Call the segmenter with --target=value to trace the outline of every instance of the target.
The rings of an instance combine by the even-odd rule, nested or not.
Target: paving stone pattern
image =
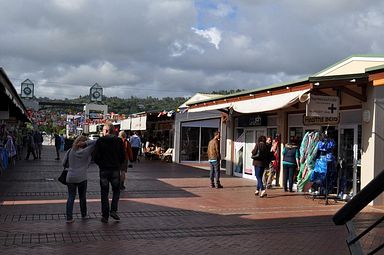
[[[122,191],[119,206],[120,223],[110,219],[107,224],[101,222],[100,193],[97,165],[92,164],[89,169],[87,198],[88,218],[82,220],[77,200],[74,207],[74,223],[68,225],[65,221],[65,206],[67,195],[66,187],[58,182],[57,178],[61,171],[61,163],[55,160],[54,146],[44,146],[41,160],[17,161],[15,168],[5,170],[0,179],[0,254],[195,254],[340,254],[349,254],[345,241],[347,234],[344,226],[334,226],[331,220],[333,214],[342,206],[344,202],[334,201],[326,205],[323,199],[315,199],[298,193],[285,193],[279,188],[268,190],[267,198],[254,197],[255,181],[222,175],[222,182],[224,189],[211,189],[207,170],[179,164],[143,160],[127,172],[126,190]],[[371,224],[377,215],[382,215],[383,210],[375,208],[375,210],[367,209],[356,221],[358,229]],[[363,245],[366,250],[383,240],[380,228],[364,241]]]

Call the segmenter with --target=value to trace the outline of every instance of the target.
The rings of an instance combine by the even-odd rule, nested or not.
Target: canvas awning
[[[215,110],[226,109],[232,107],[232,104],[234,103],[223,103],[221,104],[211,105],[188,109],[188,112],[200,112],[204,111]]]
[[[253,113],[271,111],[279,109],[290,106],[298,102],[300,96],[301,96],[308,92],[311,89],[306,89],[304,90],[297,91],[274,95],[268,96],[252,99],[242,101],[234,102],[232,106],[233,110],[240,113]]]

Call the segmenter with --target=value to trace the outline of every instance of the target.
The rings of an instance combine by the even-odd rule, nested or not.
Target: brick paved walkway
[[[78,203],[75,203],[75,223],[65,224],[66,187],[55,180],[61,171],[60,162],[54,160],[54,150],[52,146],[45,146],[41,160],[18,161],[15,168],[6,170],[0,178],[0,254],[202,254],[349,254],[345,244],[346,232],[345,227],[334,226],[330,218],[344,203],[331,201],[330,205],[325,205],[323,200],[313,200],[303,195],[292,193],[285,193],[280,189],[269,190],[267,198],[254,197],[254,181],[226,176],[221,177],[224,189],[218,190],[209,188],[208,171],[176,164],[153,161],[144,161],[130,169],[127,176],[127,189],[122,192],[119,206],[120,222],[101,223],[98,175],[98,171],[95,165],[90,166],[87,192],[89,219],[81,220]],[[370,221],[375,211],[364,213],[364,224]],[[371,236],[366,246],[377,242],[377,236]],[[377,213],[382,214],[382,210],[376,209]]]

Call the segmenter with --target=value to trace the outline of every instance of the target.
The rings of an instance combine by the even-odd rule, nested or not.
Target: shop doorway
[[[344,125],[340,126],[339,133],[339,149],[338,156],[340,170],[339,174],[340,182],[340,189],[339,193],[348,195],[353,196],[357,194],[360,190],[360,175],[361,145],[361,125]]]
[[[251,157],[252,153],[251,153],[255,145],[258,138],[262,135],[266,135],[266,128],[258,128],[256,129],[244,129],[242,134],[238,136],[241,138],[240,144],[236,150],[235,164],[235,168],[234,175],[237,176],[250,179],[255,179],[254,174],[254,168],[252,164],[252,159]]]

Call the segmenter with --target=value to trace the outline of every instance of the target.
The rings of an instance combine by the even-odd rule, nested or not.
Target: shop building
[[[181,106],[179,106],[179,110],[175,116],[175,125],[174,153],[173,157],[174,162],[207,165],[208,158],[207,157],[207,149],[209,141],[213,137],[213,133],[218,130],[221,131],[222,124],[223,120],[222,119],[225,114],[215,109],[211,110],[207,107],[205,111],[199,111],[195,112],[191,111],[187,111],[188,106],[186,105],[195,102],[220,97],[223,95],[202,94],[197,93]]]
[[[10,130],[19,128],[19,127],[23,126],[25,122],[30,122],[28,117],[28,113],[22,101],[13,85],[9,79],[3,68],[0,67],[0,123],[6,125]]]
[[[273,136],[280,135],[282,146],[294,137],[301,139],[307,131],[317,131],[323,134],[330,134],[336,143],[335,156],[340,168],[340,161],[342,166],[341,170],[346,177],[347,193],[354,195],[380,172],[383,170],[384,160],[382,153],[384,149],[384,56],[368,56],[356,55],[343,60],[305,79],[294,82],[275,85],[254,90],[188,103],[190,113],[205,112],[215,112],[220,118],[220,129],[225,136],[221,139],[222,155],[226,162],[225,167],[227,174],[254,179],[252,161],[250,152],[254,146],[256,140],[260,135]],[[384,196],[382,194],[372,202],[375,204],[384,205]]]

